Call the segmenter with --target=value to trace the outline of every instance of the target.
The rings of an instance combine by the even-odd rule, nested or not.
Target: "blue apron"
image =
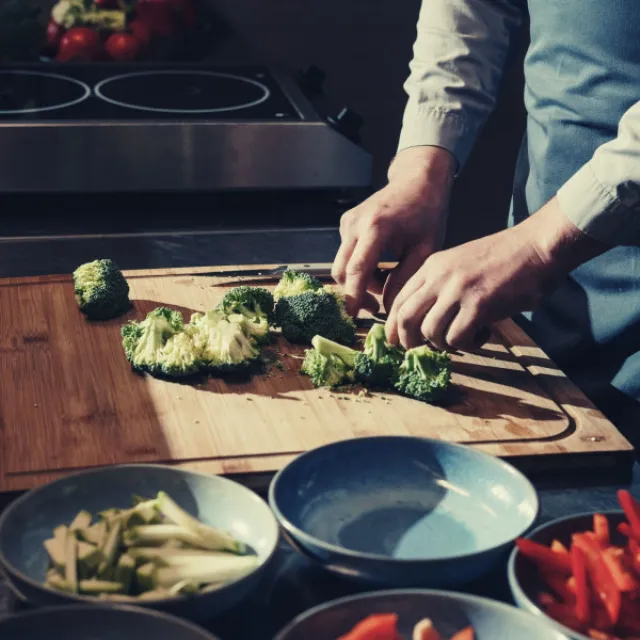
[[[640,0],[529,0],[531,23],[531,44],[525,62],[525,100],[528,114],[527,131],[520,152],[516,171],[510,223],[517,223],[546,203],[577,170],[590,159],[596,148],[615,137],[619,120],[628,108],[640,99]],[[607,411],[606,402],[619,397],[634,407],[640,400],[640,247],[618,247],[576,269],[539,310],[525,316],[524,327],[537,342],[594,401]]]

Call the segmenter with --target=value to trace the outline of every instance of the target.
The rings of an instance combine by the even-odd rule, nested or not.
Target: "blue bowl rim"
[[[509,604],[483,597],[455,591],[430,589],[389,589],[352,595],[337,599],[314,607],[300,614],[284,627],[275,635],[274,640],[286,640],[287,635],[294,631],[297,626],[308,619],[318,614],[346,604],[388,597],[412,596],[416,595],[430,597],[441,597],[458,602],[475,604],[502,612],[508,611],[510,615],[515,615],[524,619],[534,617],[530,613]],[[567,632],[562,632],[565,636]]]
[[[524,600],[532,610],[532,614],[541,617],[546,621],[554,628],[563,632],[571,638],[578,640],[591,640],[590,638],[563,625],[549,616],[533,601],[528,596],[521,585],[516,572],[516,563],[520,553],[519,548],[515,545],[510,554],[507,564],[507,574],[509,586],[512,595],[516,601]],[[624,515],[624,511],[620,510],[609,510],[585,512],[557,518],[542,524],[528,533],[525,537],[529,539],[534,539],[539,533],[564,523],[568,523],[575,520],[592,517],[596,514],[601,514],[606,517]]]
[[[270,506],[281,526],[297,541],[314,546],[327,552],[341,556],[364,560],[390,562],[405,565],[427,562],[438,562],[471,558],[483,553],[487,553],[498,550],[529,530],[538,517],[540,507],[538,495],[533,485],[526,476],[512,465],[501,459],[468,446],[437,439],[402,435],[398,436],[371,436],[335,442],[310,450],[298,456],[282,468],[274,477],[269,487],[268,498]],[[292,523],[279,509],[276,499],[277,486],[288,469],[321,451],[339,447],[355,441],[391,441],[418,441],[462,450],[469,455],[476,456],[497,465],[507,472],[523,481],[534,509],[531,521],[514,537],[494,545],[469,553],[454,554],[437,558],[394,558],[389,556],[353,550],[326,542],[307,533]]]
[[[51,486],[64,483],[72,479],[107,471],[116,471],[120,469],[159,469],[174,472],[188,476],[210,479],[214,478],[222,483],[238,487],[250,495],[251,499],[264,506],[270,517],[275,531],[274,543],[264,558],[250,573],[235,581],[228,583],[216,590],[206,594],[197,594],[190,597],[195,599],[224,592],[228,589],[251,579],[269,563],[276,553],[280,537],[280,532],[277,520],[266,502],[252,490],[237,482],[219,475],[203,473],[179,468],[169,465],[137,463],[128,464],[101,466],[68,474],[27,491],[13,501],[9,505],[0,515],[0,533],[10,518],[13,511],[36,494]],[[72,602],[96,604],[99,600],[95,597],[69,593],[58,592],[31,578],[16,568],[9,562],[0,545],[0,567],[4,567],[10,580],[15,576],[33,588],[38,589],[64,597]],[[140,602],[136,607],[143,608],[152,608],[185,600],[181,595],[172,597]],[[116,606],[122,603],[105,603],[109,606]]]
[[[188,620],[162,611],[119,603],[108,605],[102,603],[100,604],[86,605],[82,604],[64,605],[43,607],[29,611],[24,611],[9,615],[7,618],[0,619],[0,629],[4,621],[17,619],[25,619],[48,616],[60,612],[66,612],[71,613],[91,611],[98,612],[123,611],[132,613],[145,618],[156,618],[172,624],[177,628],[190,631],[198,635],[201,640],[217,640],[217,637],[210,633],[205,629]]]

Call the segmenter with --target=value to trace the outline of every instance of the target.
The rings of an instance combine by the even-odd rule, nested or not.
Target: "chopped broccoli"
[[[80,266],[74,271],[73,276],[76,299],[80,309],[88,318],[96,320],[105,320],[119,316],[129,308],[129,285],[115,263],[109,259],[100,259]]]
[[[312,341],[313,349],[307,350],[301,371],[310,377],[315,387],[334,387],[355,381],[354,363],[359,353],[351,348],[325,338],[317,334]]]
[[[298,295],[280,298],[276,304],[275,311],[276,324],[281,327],[283,336],[290,342],[300,344],[310,344],[313,337],[319,335],[330,340],[350,345],[355,341],[355,324],[353,320],[346,312],[342,296],[335,291],[324,289],[317,291],[308,291]]]
[[[286,270],[283,274],[278,284],[275,288],[273,296],[276,301],[282,298],[296,296],[308,291],[317,291],[323,288],[321,281],[307,273],[291,270]]]
[[[404,350],[400,347],[391,346],[387,343],[384,325],[376,323],[371,328],[365,340],[364,351],[357,354],[355,360],[356,375],[366,386],[386,388],[390,387],[397,374],[399,368],[403,360]]]
[[[194,314],[186,331],[192,338],[202,360],[202,366],[211,373],[222,374],[232,374],[250,371],[259,361],[260,350],[255,341],[252,337],[245,335],[241,324],[229,321],[222,312],[214,310],[204,314]]]
[[[449,386],[451,375],[451,361],[448,353],[435,351],[426,346],[421,346],[406,351],[403,361],[401,365],[394,385],[397,391],[409,397],[426,402],[432,403],[440,399]]]
[[[239,324],[246,336],[253,338],[259,345],[267,344],[271,342],[270,325],[266,317],[252,319],[240,314],[233,314],[228,316],[228,321],[230,322]]]
[[[188,376],[196,374],[200,369],[200,355],[191,336],[184,332],[180,332],[170,337],[158,355],[158,362],[159,370],[163,375],[171,378]]]
[[[263,319],[271,320],[274,306],[274,298],[270,291],[261,287],[239,286],[228,291],[219,305],[219,309],[228,315],[237,314],[241,314],[253,320],[258,319]]]
[[[144,321],[139,322],[133,321],[124,325],[121,330],[123,341],[123,347],[127,358],[136,371],[154,373],[163,373],[163,365],[169,367],[169,362],[176,360],[174,356],[172,361],[171,348],[165,352],[165,347],[171,337],[179,333],[183,328],[183,319],[181,313],[164,307],[159,307],[148,313]]]

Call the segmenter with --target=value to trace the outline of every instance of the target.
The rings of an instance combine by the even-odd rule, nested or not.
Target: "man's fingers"
[[[378,231],[371,231],[358,240],[346,266],[345,273],[344,292],[347,302],[347,308],[350,314],[355,316],[361,308],[363,298],[380,258],[382,239]]]
[[[368,292],[365,292],[362,300],[361,307],[374,314],[378,313],[380,306],[379,302],[373,295]]]
[[[346,278],[346,271],[347,265],[356,245],[356,238],[348,237],[343,239],[335,258],[332,267],[332,277],[339,285],[344,286]]]
[[[426,314],[421,325],[421,333],[423,337],[438,349],[445,350],[449,348],[446,338],[450,326],[459,310],[459,306],[457,301],[438,298],[437,301]]]
[[[395,300],[399,293],[411,278],[423,264],[432,252],[429,246],[421,245],[414,248],[403,257],[395,268],[390,271],[384,287],[383,302],[384,307],[389,313]]]
[[[393,304],[388,312],[388,317],[385,326],[387,340],[392,344],[400,344],[398,320],[400,310],[404,303],[408,301],[420,288],[425,283],[420,273],[416,273],[405,285],[395,299]]]
[[[420,278],[421,285],[410,281],[397,297],[392,310],[397,308],[393,319],[392,332],[397,332],[397,341],[407,349],[423,344],[423,338],[421,332],[421,327],[424,316],[428,313],[436,302],[437,298],[436,292],[428,289],[424,281]]]
[[[445,341],[449,348],[456,350],[462,350],[469,351],[479,347],[488,340],[490,333],[487,328],[480,325],[480,319],[478,314],[475,309],[462,307],[459,311],[447,330],[445,337]]]

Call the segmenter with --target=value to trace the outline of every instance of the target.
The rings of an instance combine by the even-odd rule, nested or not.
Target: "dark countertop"
[[[80,263],[98,256],[112,256],[125,268],[139,268],[252,263],[331,262],[339,241],[334,218],[327,216],[327,226],[302,224],[295,228],[211,228],[210,224],[189,232],[168,230],[150,233],[141,228],[110,236],[94,229],[67,229],[67,235],[52,239],[44,237],[46,229],[30,233],[6,232],[13,236],[22,235],[22,239],[0,238],[0,277],[68,272]],[[278,629],[299,613],[315,605],[359,590],[358,586],[329,575],[299,556],[283,541],[261,585],[250,600],[210,624],[209,628],[223,640],[269,640]],[[574,513],[617,508],[616,489],[627,485],[623,480],[591,475],[571,478],[549,477],[535,481],[541,500],[541,521]],[[491,575],[464,590],[505,600],[509,599],[506,583],[506,569],[503,564]],[[21,608],[0,577],[0,616]],[[640,498],[640,468],[636,463],[633,475],[633,492]],[[69,236],[72,231],[80,231],[81,235]]]

